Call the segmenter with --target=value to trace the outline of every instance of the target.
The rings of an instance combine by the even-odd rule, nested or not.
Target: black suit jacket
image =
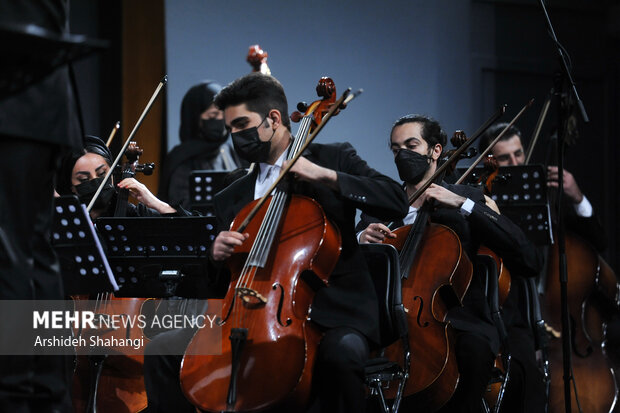
[[[310,316],[313,321],[325,328],[345,326],[352,327],[363,333],[366,337],[375,342],[379,342],[377,302],[372,282],[355,236],[355,217],[357,208],[386,220],[402,219],[406,214],[407,208],[405,194],[396,182],[371,168],[356,153],[353,147],[347,143],[336,144],[311,144],[304,155],[308,160],[337,172],[339,191],[335,191],[325,185],[319,185],[305,182],[298,182],[293,185],[293,192],[314,198],[321,205],[326,215],[340,230],[342,238],[342,251],[338,262],[329,279],[329,287],[318,290],[314,299]],[[254,190],[258,168],[254,172],[241,178],[216,195],[214,203],[219,230],[228,230],[232,221],[241,208],[254,199]]]
[[[464,217],[456,209],[446,208],[437,208],[431,214],[431,221],[436,223],[445,225],[455,231],[459,238],[464,249],[470,258],[474,258],[479,247],[483,244],[491,249],[503,259],[506,266],[510,271],[524,276],[533,277],[537,275],[542,266],[542,256],[534,245],[530,243],[523,232],[511,221],[503,215],[499,215],[486,206],[483,194],[478,189],[462,185],[453,185],[443,183],[444,187],[457,194],[469,198],[475,202],[472,212],[468,217]],[[493,351],[497,352],[499,348],[499,338],[491,317],[485,294],[484,281],[476,277],[476,270],[474,276],[463,302],[464,306],[454,308],[449,312],[448,316],[454,327],[460,330],[476,333],[486,337]],[[361,219],[356,228],[358,232],[364,230],[371,222],[380,222],[377,218],[362,214]],[[402,226],[403,222],[397,221],[395,226]]]

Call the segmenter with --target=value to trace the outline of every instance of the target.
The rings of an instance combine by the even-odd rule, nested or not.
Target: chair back
[[[381,346],[386,347],[401,338],[406,337],[407,333],[407,322],[406,315],[402,301],[401,281],[400,276],[398,254],[397,250],[391,245],[383,244],[360,244],[361,249],[366,260],[374,285],[379,305],[379,309],[381,340]]]

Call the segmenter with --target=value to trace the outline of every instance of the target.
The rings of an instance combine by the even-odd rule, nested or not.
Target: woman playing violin
[[[409,212],[403,221],[395,222],[395,226],[410,224],[415,220],[419,208],[426,200],[434,200],[436,208],[431,212],[430,221],[443,224],[456,232],[464,249],[470,257],[474,257],[479,246],[483,243],[503,258],[508,268],[535,276],[541,268],[541,257],[516,225],[487,206],[481,192],[465,186],[444,184],[432,184],[409,208]],[[474,276],[463,302],[464,307],[457,307],[448,312],[448,318],[457,331],[457,337],[455,349],[460,377],[454,396],[441,410],[448,412],[479,412],[484,391],[490,378],[495,355],[499,349],[499,339],[485,298],[482,281]],[[422,115],[406,115],[397,120],[391,130],[389,144],[406,193],[410,196],[433,175],[438,166],[438,161],[446,144],[447,137],[436,120]],[[377,218],[363,214],[357,226],[359,242],[379,242],[395,236],[392,231]]]
[[[93,136],[86,136],[84,147],[81,151],[74,152],[64,158],[57,176],[57,192],[61,195],[68,195],[73,194],[77,195],[82,203],[88,204],[112,164],[112,154],[100,138]],[[139,205],[128,204],[127,216],[158,216],[164,214],[175,214],[177,210],[154,196],[147,187],[134,178],[125,178],[116,187],[129,190],[130,194],[139,201]],[[112,182],[108,182],[104,187],[90,214],[92,219],[102,216],[113,216],[116,203],[116,191]]]

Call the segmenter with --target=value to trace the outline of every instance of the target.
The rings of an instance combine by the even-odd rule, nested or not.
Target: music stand
[[[213,298],[217,296],[217,280],[215,276],[210,277],[209,248],[215,237],[215,217],[145,217],[143,218],[100,218],[96,220],[95,225],[107,249],[108,258],[115,273],[119,288],[115,295],[121,297],[168,297],[177,296],[191,298]]]
[[[189,177],[190,201],[190,209],[199,211],[205,216],[214,216],[214,212],[213,201],[215,194],[225,187],[224,179],[231,171],[193,170]]]
[[[65,196],[54,199],[54,212],[51,237],[53,247],[59,258],[65,291],[65,295],[90,294],[118,290],[118,286],[93,225],[84,205],[80,203],[76,196]]]
[[[501,166],[493,183],[491,198],[496,202],[501,212],[519,226],[532,242],[538,245],[549,245],[553,241],[550,210],[547,194],[546,176],[542,165],[521,165],[519,166]],[[476,168],[465,183],[475,183],[483,172],[483,168]]]

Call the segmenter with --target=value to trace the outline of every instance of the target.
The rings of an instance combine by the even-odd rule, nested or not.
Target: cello
[[[570,376],[572,382],[571,401],[571,412],[615,413],[620,412],[619,392],[620,384],[620,368],[609,355],[605,345],[606,324],[612,316],[620,314],[620,280],[611,268],[589,242],[567,229],[565,233],[566,262],[567,270],[567,298],[570,323],[570,331],[549,335],[548,349],[550,370],[549,397],[549,413],[565,412],[562,346],[561,334],[570,334],[571,358],[572,362]],[[559,253],[556,230],[554,234],[554,244],[549,248],[547,260],[548,265],[546,273],[541,281],[544,285],[544,294],[542,298],[542,312],[549,332],[558,332],[562,330],[559,308],[561,309]],[[560,198],[555,190],[549,198]]]
[[[429,222],[429,217],[431,205],[427,202],[419,210],[414,224],[403,226],[393,231],[395,238],[386,238],[383,242],[394,246],[399,252],[402,283],[402,300],[407,316],[407,323],[411,353],[411,370],[403,392],[409,403],[422,411],[434,411],[444,405],[454,392],[459,376],[454,350],[454,338],[452,328],[447,320],[448,310],[455,305],[460,305],[471,281],[473,266],[462,247],[456,233],[446,226]],[[402,360],[403,345],[399,342],[389,346],[385,351],[385,356],[392,360]],[[390,398],[396,397],[394,391],[389,391],[385,394]],[[450,165],[459,155],[450,158],[445,164]],[[444,174],[436,174],[428,181],[433,181]],[[410,203],[416,202],[414,197],[410,197]],[[459,134],[462,144],[464,135]]]
[[[471,278],[472,265],[462,250],[458,237],[447,228],[436,224],[426,225],[424,214],[426,207],[422,207],[412,229],[404,227],[394,231],[395,239],[386,238],[384,242],[394,245],[401,253],[401,273],[408,279],[403,280],[403,303],[408,310],[408,324],[413,358],[410,379],[406,385],[404,393],[413,406],[424,411],[435,411],[448,401],[456,387],[459,377],[451,334],[452,328],[447,321],[447,309],[461,304]],[[437,169],[433,177],[420,187],[408,198],[412,202],[423,193],[436,177],[443,173],[453,160],[452,158]],[[458,156],[497,118],[495,116],[471,139],[454,153]],[[411,234],[423,234],[424,241],[419,243],[422,253],[407,246],[411,244]],[[400,359],[400,346],[396,345],[396,353],[389,346],[386,352],[391,360]],[[421,259],[415,254],[414,263],[408,263],[402,257],[411,257],[411,249],[417,254],[423,254]],[[416,365],[416,352],[418,360]]]
[[[303,406],[309,398],[313,366],[320,335],[317,327],[309,322],[307,314],[314,295],[313,284],[325,284],[340,256],[340,232],[327,218],[317,202],[304,196],[290,194],[275,182],[262,198],[249,203],[238,213],[231,225],[232,230],[249,233],[249,237],[241,246],[237,247],[227,263],[232,275],[229,289],[224,299],[220,324],[224,338],[221,356],[200,355],[200,348],[208,345],[201,330],[197,332],[190,343],[183,360],[180,373],[181,385],[187,398],[200,409],[210,411],[257,411],[277,405]],[[335,87],[330,78],[322,78],[316,91],[324,98],[310,105],[302,119],[299,129],[288,154],[289,164],[283,170],[279,178],[284,176],[328,119],[343,104],[345,95],[335,102]]]

